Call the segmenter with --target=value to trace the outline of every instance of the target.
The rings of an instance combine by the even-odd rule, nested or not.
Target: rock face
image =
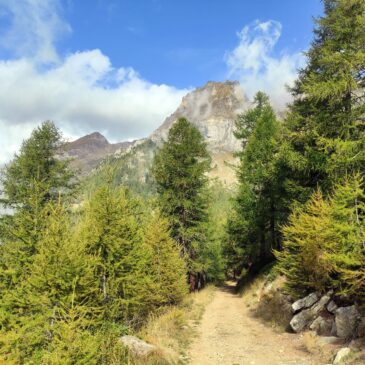
[[[120,342],[131,351],[131,352],[135,357],[140,358],[146,357],[153,353],[156,349],[157,348],[153,345],[149,344],[142,340],[134,336],[127,335],[120,337]]]
[[[63,157],[72,159],[71,165],[77,169],[80,169],[82,174],[86,174],[98,165],[106,156],[114,153],[118,150],[124,150],[133,142],[125,142],[113,144],[109,143],[105,137],[98,132],[93,133],[80,138],[72,142],[67,143],[60,149]]]
[[[236,116],[249,108],[250,103],[237,82],[226,81],[222,83],[209,81],[204,87],[195,90],[185,96],[177,110],[170,116],[163,123],[150,137],[154,142],[158,144],[167,139],[168,132],[173,123],[181,117],[185,117],[198,128],[205,138],[208,145],[209,150],[214,153],[230,152],[231,153],[237,151],[240,147],[239,141],[234,137],[233,133]]]
[[[248,109],[251,105],[237,82],[228,81],[224,82],[214,82],[210,81],[205,86],[196,89],[186,95],[175,112],[171,115],[148,137],[137,141],[111,144],[99,133],[94,133],[67,144],[63,149],[67,157],[74,158],[74,166],[80,168],[84,174],[88,173],[110,154],[116,159],[122,159],[127,153],[130,159],[134,152],[143,150],[147,153],[140,158],[150,163],[144,163],[143,175],[147,174],[145,167],[152,163],[154,151],[167,139],[169,128],[181,117],[185,117],[197,127],[204,137],[212,157],[212,168],[209,175],[219,178],[223,183],[232,184],[235,180],[235,172],[229,165],[234,164],[236,160],[233,155],[240,147],[240,143],[234,136],[235,121],[238,114]],[[145,177],[141,175],[139,180],[143,181]]]

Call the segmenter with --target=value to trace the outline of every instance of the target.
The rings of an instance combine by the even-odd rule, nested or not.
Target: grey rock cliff
[[[173,114],[169,116],[159,128],[148,137],[158,145],[162,142],[167,139],[168,132],[173,123],[182,117],[185,117],[197,127],[203,135],[207,142],[209,150],[214,153],[222,153],[227,152],[231,153],[237,151],[240,147],[239,141],[234,137],[233,132],[235,124],[235,119],[238,114],[248,109],[250,104],[238,82],[227,81],[225,82],[215,82],[209,81],[204,87],[198,88],[186,95],[178,108]]]

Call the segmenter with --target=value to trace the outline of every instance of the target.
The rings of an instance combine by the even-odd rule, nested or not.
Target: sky
[[[283,110],[290,100],[286,87],[295,80],[298,68],[305,66],[304,51],[308,48],[312,39],[313,18],[322,14],[321,0],[81,0],[0,0],[0,165],[8,162],[31,131],[44,120],[53,120],[62,131],[67,141],[95,131],[101,132],[112,142],[128,140],[145,137],[161,124],[165,118],[175,110],[185,94],[209,81],[238,80],[245,93],[251,98],[259,90],[267,91],[276,110]]]

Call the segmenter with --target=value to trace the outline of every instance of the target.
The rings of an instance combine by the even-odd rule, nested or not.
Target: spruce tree
[[[210,166],[210,157],[202,135],[199,130],[184,118],[180,118],[170,129],[167,140],[155,156],[153,168],[153,174],[156,182],[161,212],[169,221],[172,237],[178,242],[189,261],[188,266],[192,275],[202,270],[198,262],[199,251],[206,240],[206,232],[204,224],[207,219],[207,205],[206,188],[208,179],[206,174]]]
[[[228,239],[226,251],[235,270],[240,270],[244,265],[263,264],[272,258],[271,250],[278,247],[279,238],[278,233],[281,215],[279,197],[280,182],[276,174],[276,156],[278,148],[279,125],[268,98],[264,93],[260,92],[255,96],[255,107],[247,112],[239,118],[236,124],[236,137],[241,139],[243,148],[238,154],[240,161],[237,171],[238,183],[238,192],[234,201],[234,209],[228,222]]]
[[[7,207],[15,209],[28,207],[29,197],[37,191],[38,206],[44,205],[47,201],[56,201],[60,192],[65,197],[67,194],[72,193],[75,186],[75,175],[69,168],[69,160],[61,159],[60,150],[63,142],[61,133],[52,122],[46,121],[39,127],[34,129],[30,138],[24,141],[20,149],[20,153],[4,168],[1,178],[3,196],[1,203]]]
[[[288,188],[294,199],[304,201],[319,184],[325,193],[330,190],[333,183],[348,174],[364,170],[365,155],[364,150],[365,141],[363,116],[365,109],[364,101],[365,65],[365,4],[363,0],[324,0],[324,15],[316,20],[312,45],[307,53],[307,65],[300,71],[298,80],[292,90],[294,101],[290,106],[285,122],[285,132],[282,157],[286,164]]]

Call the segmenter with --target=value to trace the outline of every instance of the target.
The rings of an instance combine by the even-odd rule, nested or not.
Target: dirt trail
[[[191,365],[309,365],[311,361],[309,354],[304,350],[299,336],[286,333],[278,333],[258,319],[253,317],[251,311],[245,304],[244,300],[235,294],[232,287],[228,286],[218,288],[212,301],[207,307],[198,329],[198,335],[191,347],[189,356]]]

